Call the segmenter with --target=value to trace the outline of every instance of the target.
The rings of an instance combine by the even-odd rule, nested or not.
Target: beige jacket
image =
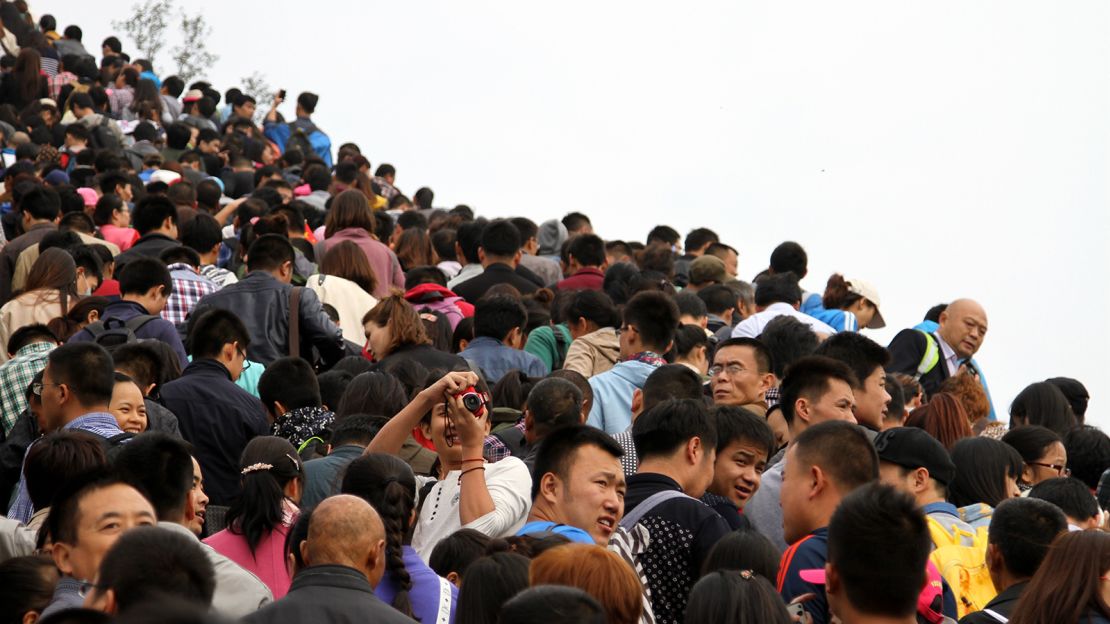
[[[609,370],[618,362],[620,355],[620,345],[618,336],[615,328],[606,327],[580,337],[572,342],[568,349],[563,366],[564,370],[572,370],[581,374],[588,379],[593,376]]]
[[[47,291],[39,290],[21,294],[0,307],[0,362],[6,362],[9,358],[7,351],[7,344],[13,333],[20,328],[35,323],[47,324],[53,319],[64,315],[61,304],[59,291]],[[69,297],[69,304],[71,307],[78,297]]]
[[[13,292],[20,290],[24,287],[26,280],[35,261],[40,255],[39,244],[35,243],[21,252],[17,259],[12,280],[12,286]],[[96,244],[104,246],[110,251],[113,257],[119,255],[120,251],[118,246],[109,242],[81,232],[76,232],[85,244]]]
[[[361,318],[371,309],[377,305],[377,300],[352,281],[336,276],[318,274],[309,277],[306,282],[306,287],[315,292],[322,304],[333,306],[339,315],[339,326],[345,339],[357,344],[362,344],[366,341]]]

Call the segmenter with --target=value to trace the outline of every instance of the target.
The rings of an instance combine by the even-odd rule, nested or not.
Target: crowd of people
[[[32,19],[24,2],[0,2],[0,128],[3,164],[0,225],[0,490],[8,499],[0,526],[0,622],[417,622],[441,624],[596,623],[1110,623],[1109,436],[1084,422],[1089,395],[1080,381],[1062,376],[1032,383],[1008,403],[1008,424],[999,420],[978,353],[988,336],[988,312],[972,298],[955,298],[923,311],[922,321],[886,318],[876,285],[853,276],[808,277],[808,254],[796,241],[778,244],[767,262],[744,258],[711,229],[653,228],[644,242],[601,237],[582,211],[549,220],[481,218],[469,206],[437,207],[430,187],[406,196],[396,167],[371,161],[354,142],[337,146],[312,120],[321,98],[301,92],[290,120],[281,114],[285,92],[264,103],[241,91],[155,74],[149,60],[131,58],[113,36],[90,54],[76,25],[59,32],[53,15]],[[906,325],[887,346],[865,335],[889,322]],[[801,286],[823,279],[820,293]]]

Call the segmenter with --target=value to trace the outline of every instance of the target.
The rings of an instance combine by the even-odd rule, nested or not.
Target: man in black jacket
[[[523,294],[529,294],[539,289],[538,284],[518,274],[516,270],[521,258],[521,238],[516,226],[507,220],[496,220],[489,223],[482,232],[479,250],[479,259],[484,269],[482,273],[457,285],[453,289],[455,293],[472,303],[476,303],[492,286],[499,284],[510,284]]]
[[[888,347],[892,359],[886,367],[887,373],[904,373],[918,379],[927,395],[935,393],[945,379],[954,376],[962,370],[969,372],[969,361],[980,348],[988,328],[987,316],[981,305],[971,299],[959,299],[949,304],[940,315],[938,329],[932,334],[915,329],[905,329],[898,333]]]
[[[149,195],[138,202],[134,210],[132,222],[140,237],[130,248],[115,258],[115,271],[118,275],[126,264],[138,258],[159,258],[166,249],[179,246],[177,210],[172,201],[162,195]]]
[[[249,359],[268,365],[279,358],[289,355],[298,355],[313,363],[313,348],[319,355],[319,359],[326,365],[332,365],[345,355],[345,347],[340,329],[329,319],[315,293],[302,287],[295,292],[291,284],[295,251],[288,239],[276,234],[268,234],[260,237],[250,246],[247,256],[248,274],[240,281],[202,298],[194,309],[193,316],[197,317],[208,309],[217,308],[233,311],[241,319],[249,331],[250,343],[247,352]],[[300,339],[296,345],[291,344],[291,302],[295,294],[299,301],[296,322]]]
[[[374,587],[380,582],[385,570],[385,551],[384,528],[378,513],[362,499],[348,495],[338,495],[324,500],[311,514],[307,540],[298,545],[306,566],[297,571],[287,596],[244,618],[245,624],[291,624],[305,622],[353,622],[410,623],[414,622],[375,596]]]

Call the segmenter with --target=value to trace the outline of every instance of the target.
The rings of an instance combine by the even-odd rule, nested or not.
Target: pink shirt
[[[123,228],[109,224],[100,226],[100,233],[105,240],[118,246],[121,252],[129,249],[140,237],[139,233],[134,229],[129,227]]]
[[[290,526],[283,523],[262,538],[253,554],[249,550],[245,536],[233,533],[229,529],[225,529],[203,540],[208,545],[240,566],[257,576],[271,590],[275,601],[288,594],[291,580],[285,557],[285,542]]]
[[[328,236],[324,243],[325,252],[330,246],[346,241],[354,242],[366,255],[377,281],[374,297],[380,300],[389,297],[393,288],[404,290],[405,278],[395,254],[389,247],[380,242],[363,229],[357,228],[346,228]],[[321,263],[323,256],[318,254],[316,260]]]

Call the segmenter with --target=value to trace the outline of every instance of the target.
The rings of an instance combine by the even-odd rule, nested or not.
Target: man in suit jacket
[[[886,370],[890,373],[898,372],[917,377],[927,395],[935,394],[944,380],[967,368],[968,362],[980,348],[988,328],[987,316],[981,304],[969,299],[959,299],[951,303],[940,315],[938,331],[930,334],[913,329],[905,329],[898,333],[888,347],[892,357]]]
[[[521,259],[521,238],[516,226],[507,220],[496,220],[489,223],[482,232],[479,250],[479,259],[483,267],[483,272],[454,286],[452,290],[469,302],[475,303],[492,287],[499,284],[508,284],[514,286],[522,294],[529,294],[539,289],[538,284],[518,274],[515,270]]]

